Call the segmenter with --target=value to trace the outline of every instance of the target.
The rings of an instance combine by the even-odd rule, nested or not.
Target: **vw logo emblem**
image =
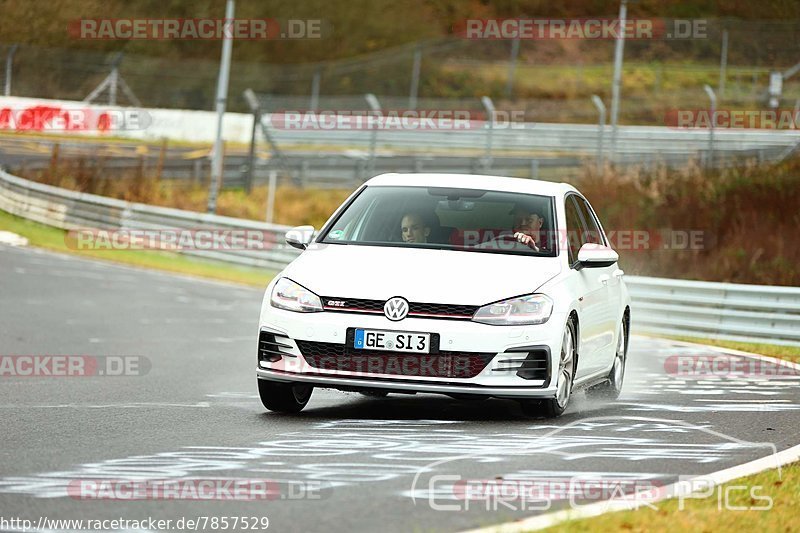
[[[384,306],[384,312],[386,317],[390,320],[395,321],[399,321],[403,319],[407,316],[409,309],[409,305],[408,301],[401,297],[395,297],[388,299]]]

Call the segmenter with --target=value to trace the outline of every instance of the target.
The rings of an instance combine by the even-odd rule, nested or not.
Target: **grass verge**
[[[755,353],[786,360],[796,362],[800,362],[800,347],[792,346],[782,346],[764,343],[753,343],[734,341],[708,339],[685,336],[669,336],[668,338],[681,341],[710,345],[718,347]]]
[[[622,511],[564,523],[545,530],[551,532],[625,531],[632,532],[692,531],[703,532],[726,531],[769,531],[782,532],[797,531],[797,510],[800,505],[800,461],[781,467],[780,474],[774,469],[737,479],[717,487],[712,496],[701,498],[670,499],[654,504],[656,509],[646,507],[630,511]],[[736,486],[747,489],[731,489]],[[742,510],[731,510],[735,507]]]
[[[250,286],[265,287],[276,273],[262,269],[234,265],[194,258],[173,252],[142,250],[77,250],[67,247],[65,240],[65,231],[21,218],[0,210],[0,230],[10,231],[28,239],[30,245],[63,253],[67,253],[89,259],[94,259],[124,264],[139,267],[183,274],[198,277],[232,282]]]
[[[800,461],[782,467],[780,474],[776,468],[726,483],[716,490],[712,496],[704,498],[688,498],[683,500],[683,505],[677,498],[655,503],[656,509],[645,507],[636,510],[611,513],[587,519],[569,521],[545,530],[551,532],[624,531],[635,532],[698,531],[705,532],[739,530],[778,531],[797,531],[796,510],[800,504]],[[669,336],[670,339],[709,345],[762,354],[800,363],[800,347],[777,346],[769,344],[726,341],[680,336]],[[768,497],[773,501],[770,510],[756,510],[752,508],[763,506],[768,502],[761,497]],[[746,490],[731,489],[726,500],[726,487],[747,486]],[[749,492],[752,488],[756,488],[754,493]],[[730,510],[736,507],[744,510]]]

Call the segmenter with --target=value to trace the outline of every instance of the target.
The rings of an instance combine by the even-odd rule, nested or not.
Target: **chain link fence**
[[[594,93],[609,102],[614,40],[522,40],[516,58],[512,58],[512,40],[472,40],[450,37],[403,45],[358,57],[310,64],[278,64],[252,63],[234,53],[231,78],[229,110],[247,112],[247,104],[238,96],[247,88],[273,96],[271,107],[278,109],[350,108],[347,100],[339,102],[334,97],[368,93],[378,94],[388,108],[473,109],[478,96],[487,95],[494,99],[498,109],[524,110],[528,121],[594,123],[598,117],[589,97]],[[721,106],[755,108],[766,108],[770,71],[785,72],[800,61],[800,21],[752,21],[709,19],[704,23],[705,38],[626,40],[620,123],[661,125],[668,109],[706,107],[707,99],[702,88],[705,83],[717,89]],[[12,43],[0,45],[0,57],[10,64],[10,95],[83,101],[110,73],[119,54],[19,45],[11,56]],[[192,60],[124,54],[119,63],[119,75],[144,107],[212,109],[218,69],[217,60]],[[800,73],[784,80],[780,106],[792,108],[800,97]],[[721,69],[724,34],[727,38],[725,69]],[[120,91],[119,103],[130,103]]]

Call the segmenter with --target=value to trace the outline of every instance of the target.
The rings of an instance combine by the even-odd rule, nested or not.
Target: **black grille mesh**
[[[320,369],[377,374],[447,378],[471,378],[477,376],[493,358],[496,354],[488,353],[440,351],[436,354],[412,354],[397,352],[352,349],[343,344],[303,341],[296,341],[300,351],[310,366]]]

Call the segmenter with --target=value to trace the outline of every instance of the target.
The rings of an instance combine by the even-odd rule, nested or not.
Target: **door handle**
[[[613,276],[616,278],[622,278],[623,274],[624,276],[624,271],[620,269],[618,269],[613,272]]]
[[[598,281],[602,283],[603,285],[607,285],[610,279],[610,276],[604,274],[598,277]]]

